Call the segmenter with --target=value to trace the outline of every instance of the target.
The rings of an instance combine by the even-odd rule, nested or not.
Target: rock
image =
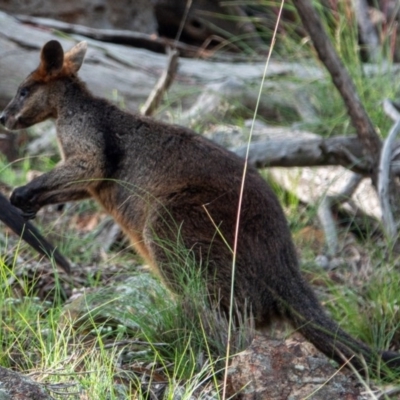
[[[142,326],[151,327],[158,327],[158,315],[155,315],[155,309],[161,313],[163,309],[170,307],[173,303],[172,296],[161,282],[148,273],[142,273],[140,274],[131,276],[106,286],[93,289],[83,293],[73,296],[72,301],[64,306],[61,322],[66,321],[67,324],[73,322],[75,326],[85,329],[93,329],[96,323],[100,323],[106,321],[108,326],[114,326],[135,331],[140,331]]]
[[[2,367],[0,367],[0,400],[54,400],[54,398],[48,395],[42,385],[19,373]]]
[[[299,400],[303,399],[324,400],[330,399],[361,400],[368,398],[362,396],[359,383],[353,378],[347,369],[338,372],[337,366],[333,366],[331,361],[317,350],[314,346],[304,340],[300,334],[295,334],[284,341],[268,338],[264,336],[256,336],[249,348],[233,357],[229,370],[228,387],[228,395],[231,396],[237,393],[235,399],[246,400]]]

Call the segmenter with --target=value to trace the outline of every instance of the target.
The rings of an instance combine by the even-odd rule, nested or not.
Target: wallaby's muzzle
[[[11,130],[17,130],[26,128],[30,126],[39,121],[35,120],[30,120],[32,119],[26,111],[16,99],[13,99],[0,115],[0,122],[6,129]]]
[[[8,107],[1,113],[0,118],[0,122],[6,129],[11,130],[15,130],[24,128],[19,122],[19,118],[14,116],[7,111]]]

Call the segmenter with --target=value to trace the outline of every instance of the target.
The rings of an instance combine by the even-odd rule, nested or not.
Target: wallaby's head
[[[62,47],[58,41],[52,40],[44,45],[41,51],[40,62],[39,67],[28,76],[20,85],[15,96],[0,116],[0,121],[2,125],[11,130],[26,128],[40,122],[52,117],[56,117],[56,107],[58,98],[62,95],[62,87],[69,78],[74,77],[81,66],[86,52],[87,46],[86,42],[82,42],[76,45],[70,50],[64,54]]]

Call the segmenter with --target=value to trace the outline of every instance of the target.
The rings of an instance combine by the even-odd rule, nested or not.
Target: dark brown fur
[[[33,224],[28,221],[25,221],[20,212],[17,208],[11,205],[7,198],[0,194],[0,220],[38,252],[47,257],[53,257],[57,264],[68,273],[70,272],[70,264],[54,246],[45,239]]]
[[[179,241],[183,244],[203,267],[210,294],[218,296],[222,309],[228,310],[231,285],[232,252],[224,241],[233,246],[244,160],[186,128],[166,124],[122,111],[105,100],[93,96],[77,76],[86,48],[84,43],[79,44],[64,55],[59,42],[51,41],[43,47],[40,67],[21,84],[15,97],[4,111],[0,119],[3,124],[10,129],[26,127],[50,117],[55,117],[63,163],[52,170],[13,192],[11,202],[31,217],[44,205],[92,197],[97,200],[121,225],[140,254],[160,273],[171,288],[178,290],[175,279],[175,264],[171,258]],[[375,353],[367,346],[348,335],[324,312],[313,292],[300,273],[296,253],[284,214],[275,195],[256,170],[250,168],[246,175],[240,219],[234,293],[236,301],[241,307],[249,303],[258,327],[265,325],[276,315],[286,317],[309,340],[328,356],[342,362],[341,354],[352,362],[359,370],[364,370],[359,355],[375,368],[380,357],[392,367],[400,367],[399,354],[389,352]]]

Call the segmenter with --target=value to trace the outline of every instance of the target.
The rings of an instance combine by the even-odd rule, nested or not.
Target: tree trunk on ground
[[[157,24],[153,10],[153,0],[135,0],[133,5],[131,0],[120,0],[116,1],[110,0],[45,0],[24,0],[16,1],[0,0],[0,10],[12,14],[23,14],[57,19],[66,22],[85,25],[89,27],[107,29],[125,29],[139,32],[152,34],[156,33],[157,28]]]
[[[40,49],[44,43],[52,39],[59,40],[65,49],[71,47],[79,40],[87,40],[89,44],[88,54],[80,74],[94,93],[121,102],[130,110],[136,110],[145,101],[165,67],[166,63],[166,56],[135,48],[108,43],[72,35],[68,38],[59,36],[58,31],[50,28],[37,27],[19,22],[13,17],[0,11],[0,70],[5,79],[0,79],[0,105],[4,106],[14,95],[19,82],[38,65]],[[194,93],[189,101],[192,101],[205,84],[225,79],[229,77],[243,81],[250,85],[259,83],[263,74],[264,66],[264,61],[251,63],[245,62],[212,62],[196,59],[181,59],[178,73],[171,91],[172,97],[178,93]],[[286,74],[300,78],[322,78],[326,75],[315,65],[310,64],[307,68],[296,63],[283,63],[271,60],[267,73],[267,77],[277,76]]]

